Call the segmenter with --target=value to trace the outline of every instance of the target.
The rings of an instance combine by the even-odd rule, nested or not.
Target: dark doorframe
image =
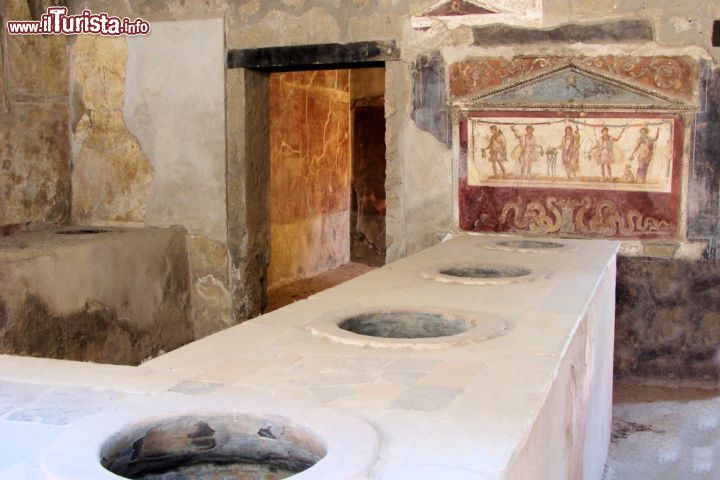
[[[400,60],[400,52],[394,41],[378,41],[343,44],[329,44],[247,49],[229,49],[227,53],[226,88],[226,130],[228,239],[230,276],[234,324],[261,314],[264,305],[270,247],[270,152],[269,129],[269,73],[282,71],[382,67],[386,61]]]

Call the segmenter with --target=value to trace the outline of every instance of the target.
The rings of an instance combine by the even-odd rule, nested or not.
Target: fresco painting
[[[675,139],[673,118],[621,117],[515,117],[510,114],[506,116],[471,117],[469,121],[467,166],[467,183],[471,186],[561,188],[669,193],[672,189]]]
[[[459,225],[464,230],[482,232],[526,232],[530,234],[638,239],[670,239],[682,233],[681,201],[685,132],[697,107],[692,102],[692,81],[698,74],[683,57],[609,57],[527,57],[507,59],[491,57],[464,60],[450,66],[450,85],[458,118],[459,147]]]

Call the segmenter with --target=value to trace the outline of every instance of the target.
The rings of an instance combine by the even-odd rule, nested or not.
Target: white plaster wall
[[[224,19],[153,22],[151,34],[146,37],[128,37],[128,52],[124,114],[127,126],[138,139],[143,150],[152,162],[155,173],[146,209],[145,224],[154,226],[183,225],[192,234],[201,234],[218,241],[226,242],[225,122],[224,55]]]
[[[404,164],[403,181],[406,192],[405,206],[406,236],[406,255],[412,254],[440,241],[452,227],[452,152],[429,133],[419,130],[412,122],[406,129],[406,158]]]

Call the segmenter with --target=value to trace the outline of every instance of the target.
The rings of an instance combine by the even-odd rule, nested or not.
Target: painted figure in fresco
[[[632,172],[632,170],[630,164],[626,164],[625,167],[624,173],[622,178],[624,182],[630,183],[634,183],[635,181],[635,177]]]
[[[579,167],[580,151],[580,133],[577,125],[574,132],[571,126],[566,126],[564,135],[561,143],[559,149],[562,153],[561,158],[568,179],[572,179],[576,178]]]
[[[638,166],[636,178],[638,182],[646,183],[648,170],[654,153],[655,143],[658,139],[660,129],[658,128],[654,138],[650,138],[649,134],[649,130],[646,126],[641,128],[637,145],[630,157],[631,161],[635,156],[638,162]]]
[[[531,124],[526,127],[526,132],[523,136],[516,131],[515,126],[511,126],[511,129],[518,141],[518,145],[513,149],[513,157],[517,159],[521,165],[521,178],[528,178],[531,176],[532,164],[540,159],[538,158],[545,153],[543,148],[537,144],[534,135],[534,128]]]
[[[612,181],[612,173],[611,166],[612,164],[623,160],[623,156],[622,151],[618,148],[616,144],[621,138],[627,128],[627,124],[617,137],[612,137],[609,133],[608,127],[603,127],[601,131],[601,138],[596,141],[596,145],[590,150],[590,155],[601,167],[603,181]]]
[[[546,150],[545,154],[547,158],[547,168],[546,172],[548,177],[555,177],[556,169],[556,163],[558,154],[558,150],[552,147],[550,147]]]
[[[486,158],[486,152],[489,152],[489,160],[492,165],[494,175],[497,176],[498,172],[497,173],[498,166],[504,176],[506,173],[503,163],[507,161],[507,144],[503,133],[496,125],[490,126],[491,134],[488,140],[487,146],[481,150],[482,158]]]

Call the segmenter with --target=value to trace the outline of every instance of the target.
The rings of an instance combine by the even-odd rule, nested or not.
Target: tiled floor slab
[[[615,386],[615,399],[613,411],[613,436],[604,480],[622,480],[640,478],[654,478],[696,480],[716,480],[720,471],[720,391],[654,387],[621,384]]]

